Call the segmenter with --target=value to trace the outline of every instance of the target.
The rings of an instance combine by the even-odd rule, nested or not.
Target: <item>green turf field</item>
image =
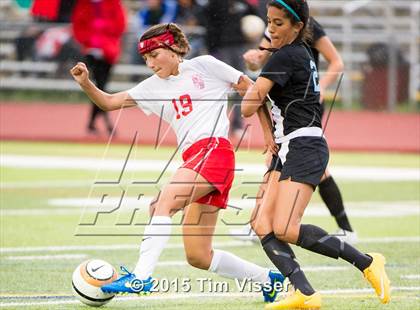
[[[135,146],[130,155],[130,160],[147,161],[147,169],[127,169],[121,174],[121,169],[130,147],[126,145],[113,146],[48,143],[30,143],[2,142],[0,164],[1,198],[0,308],[21,309],[80,309],[89,308],[76,302],[71,293],[71,274],[75,267],[84,260],[91,258],[105,259],[115,266],[126,265],[130,270],[136,263],[143,225],[147,220],[147,209],[142,207],[134,216],[130,210],[139,194],[149,197],[154,197],[171,174],[154,167],[154,163],[166,163],[173,154],[173,148],[154,149],[146,146]],[[340,186],[353,226],[359,234],[360,242],[357,246],[363,251],[381,252],[386,256],[393,289],[391,305],[381,306],[360,273],[344,262],[326,258],[295,248],[299,261],[316,289],[323,292],[323,309],[420,309],[420,190],[419,181],[420,157],[415,155],[350,153],[332,153],[330,163],[333,171],[337,167],[336,181]],[[191,280],[191,293],[184,295],[171,285],[169,291],[144,297],[114,299],[104,307],[108,309],[224,309],[263,309],[262,297],[255,292],[240,293],[234,281],[226,281],[230,291],[215,294],[207,285],[201,290],[199,280],[211,278],[215,284],[226,280],[204,271],[185,265],[181,236],[175,236],[170,239],[170,247],[164,251],[154,277],[171,281],[184,278]],[[237,241],[227,235],[230,228],[247,222],[251,209],[239,210],[229,209],[220,213],[214,247],[227,250],[263,266],[271,266],[259,245]],[[236,178],[231,197],[238,202],[238,207],[253,204],[248,197],[255,195],[261,175],[245,170]],[[329,217],[317,191],[303,221],[319,225],[330,232],[337,229],[334,220]],[[97,206],[83,208],[91,200],[105,194],[117,201],[123,190],[126,194],[121,208],[111,213],[98,215],[96,225],[79,225],[93,222],[96,216]],[[237,166],[262,164],[264,158],[260,153],[241,149],[237,153]],[[371,169],[371,179],[358,176],[357,169]],[[93,167],[104,158],[107,169],[99,171]],[[100,210],[109,211],[116,207],[113,201]],[[94,184],[95,180],[115,182],[113,184]],[[174,223],[180,222],[180,215],[176,215]],[[145,183],[132,185],[133,180]],[[181,233],[177,226],[173,233]],[[179,155],[175,154],[175,160],[180,160]]]

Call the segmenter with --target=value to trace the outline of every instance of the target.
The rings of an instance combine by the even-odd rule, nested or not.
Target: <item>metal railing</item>
[[[361,89],[365,81],[362,67],[370,61],[366,52],[369,46],[375,43],[383,43],[391,47],[388,66],[388,74],[389,78],[386,87],[388,92],[387,107],[391,110],[395,108],[396,102],[396,90],[398,86],[396,52],[397,48],[401,49],[409,64],[409,101],[412,107],[415,107],[420,86],[420,1],[412,0],[355,0],[351,1],[321,0],[311,0],[310,5],[316,17],[326,30],[328,35],[337,47],[342,55],[345,65],[345,71],[342,88],[340,94],[345,107],[350,107],[355,102],[360,102],[361,94]],[[39,62],[20,62],[4,59],[14,51],[13,41],[23,28],[29,25],[27,21],[3,22],[0,31],[0,55],[3,59],[0,63],[0,88],[43,89],[78,89],[69,76],[68,80],[60,80],[54,79],[54,83],[49,84],[57,67],[57,63]],[[144,66],[124,64],[114,66],[113,75],[116,81],[110,84],[109,90],[121,90],[133,85],[129,80],[129,75],[140,75],[146,77],[152,73]],[[133,27],[128,27],[131,31],[126,35],[125,50],[130,47],[133,39],[138,36],[132,31]],[[185,30],[203,35],[206,29],[193,27]],[[29,77],[15,77],[20,72],[29,73]],[[45,24],[47,28],[55,24]]]
[[[346,66],[341,93],[345,107],[350,107],[354,101],[360,101],[360,89],[364,79],[354,79],[352,72],[359,71],[361,64],[369,62],[366,51],[369,46],[375,43],[384,43],[389,46],[388,75],[388,82],[386,88],[388,92],[387,108],[394,111],[397,101],[397,90],[398,86],[397,59],[397,52],[399,48],[408,59],[409,67],[409,102],[412,107],[416,107],[418,101],[420,86],[420,67],[419,63],[420,45],[420,2],[415,0],[386,0],[382,1],[370,0],[338,1],[312,0],[309,5],[319,13],[318,20],[325,27],[330,38],[338,46]]]

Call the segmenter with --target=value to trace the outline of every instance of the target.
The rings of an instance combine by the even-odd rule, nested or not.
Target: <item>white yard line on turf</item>
[[[63,255],[48,255],[26,256],[7,256],[3,259],[10,260],[47,260],[70,259],[83,259],[89,256],[86,254],[67,254]],[[321,272],[319,271],[328,272],[332,272],[341,271],[349,269],[349,267],[339,266],[306,266],[302,268],[305,272]],[[187,267],[190,265],[185,261],[162,261],[157,263],[158,266],[165,267]]]
[[[106,251],[115,250],[129,250],[133,249],[138,250],[140,245],[136,244],[113,244],[111,245],[92,245],[70,246],[51,246],[29,247],[18,247],[0,248],[0,254],[8,253],[29,252],[60,252],[65,251],[94,250],[102,250]],[[242,247],[248,244],[241,241],[230,241],[217,243],[219,242],[214,243],[214,247]],[[167,245],[166,244],[165,249],[183,249],[183,243],[171,243]]]
[[[121,203],[120,211],[132,211],[135,209],[142,208],[148,212],[150,204],[155,197],[149,196],[140,196],[140,198],[127,196],[123,198],[122,203],[120,197],[104,196],[98,195],[98,197],[84,198],[63,198],[49,199],[48,204],[53,206],[62,207],[79,207],[95,208],[98,210],[103,210],[107,207],[113,209]],[[371,201],[373,202],[346,202],[346,208],[347,214],[351,217],[371,218],[372,217],[400,217],[416,215],[420,214],[419,201],[407,201],[385,202]],[[311,203],[305,212],[305,216],[325,217],[329,215],[328,209],[321,203]],[[228,205],[236,208],[245,209],[252,209],[255,205],[255,199],[236,199],[234,198],[229,200]]]
[[[0,165],[4,167],[41,169],[74,169],[96,171],[120,171],[124,165],[125,158],[115,159],[102,159],[90,157],[81,157],[77,158],[71,157],[37,156],[29,156],[9,154],[3,154],[1,160]],[[356,166],[333,166],[329,169],[337,179],[348,180],[364,180],[387,181],[420,181],[420,170],[415,168],[366,167]],[[164,170],[169,161],[161,160],[138,160],[132,159],[127,162],[125,171],[145,171],[159,172]],[[262,176],[266,170],[264,164],[254,164],[238,162],[236,167],[238,175],[242,174]],[[181,164],[178,160],[169,164],[166,171],[171,172],[176,170]]]
[[[72,245],[68,246],[50,246],[28,247],[6,247],[0,248],[0,254],[11,253],[45,252],[81,251],[85,251],[87,250],[94,251],[133,250],[139,250],[139,244],[111,244],[109,245],[82,245],[76,246]],[[358,243],[397,243],[416,243],[420,242],[420,236],[408,236],[406,237],[391,237],[369,238],[360,238]],[[214,242],[214,248],[238,247],[251,246],[253,242],[235,241],[230,241],[226,242]],[[181,243],[174,243],[166,245],[165,249],[182,249],[184,245]]]
[[[349,269],[349,267],[341,266],[306,266],[301,268],[306,272],[321,272],[319,271],[326,272],[332,272],[341,271]],[[158,266],[166,267],[183,266],[189,266],[189,264],[185,261],[166,261],[162,262],[158,262]]]
[[[0,209],[0,214],[2,217],[7,216],[36,216],[57,215],[79,215],[80,217],[81,211],[82,210],[75,208],[46,208],[42,209]]]
[[[114,302],[133,301],[143,302],[154,301],[161,301],[178,300],[196,298],[257,298],[261,297],[261,293],[247,292],[242,293],[191,293],[185,294],[181,293],[173,294],[169,294],[153,295],[142,298],[137,296],[120,297],[116,297]],[[16,302],[0,303],[0,307],[18,307],[43,306],[73,304],[80,304],[80,302],[74,299],[70,300],[45,301],[37,302]],[[373,289],[340,289],[336,290],[324,290],[318,291],[326,297],[325,295],[342,296],[368,293],[373,295],[374,292]],[[420,287],[392,287],[391,291],[420,291]],[[372,296],[373,299],[377,297]]]
[[[420,279],[420,274],[416,274],[414,275],[401,275],[402,280],[403,279],[416,280]]]
[[[335,295],[342,294],[352,294],[369,293],[373,293],[374,291],[375,290],[368,288],[364,288],[366,289],[348,289],[328,290],[320,290],[320,293],[323,294]],[[409,287],[391,287],[392,292],[393,291],[419,291],[420,293],[420,287],[416,286],[410,287],[412,286]]]
[[[99,207],[103,210],[104,207],[114,208],[119,202],[119,198],[113,197],[106,197],[102,203],[98,198],[75,198],[53,199],[48,200],[48,204],[55,208],[31,209],[0,209],[1,216],[34,216],[57,215],[81,215],[83,207],[87,208],[82,212],[92,213],[97,212]],[[370,202],[346,202],[347,213],[352,217],[365,218],[376,217],[374,218],[415,216],[420,214],[417,201],[405,201],[385,202],[374,201]],[[114,212],[131,212],[136,208],[143,208],[148,211],[148,207],[152,198],[148,196],[143,196],[139,199],[132,197],[125,197],[120,210]],[[330,214],[324,204],[320,203],[311,203],[309,208],[306,210],[305,215],[315,217],[325,217]],[[231,199],[228,205],[246,209],[250,209],[254,207],[254,201],[251,199]]]
[[[5,189],[16,189],[47,188],[89,188],[93,185],[93,181],[83,180],[54,180],[52,181],[35,181],[13,182],[4,182],[0,183],[0,188]]]
[[[83,259],[89,256],[86,254],[64,254],[62,255],[48,255],[28,256],[11,256],[5,257],[5,259],[10,260],[57,260],[78,259]]]

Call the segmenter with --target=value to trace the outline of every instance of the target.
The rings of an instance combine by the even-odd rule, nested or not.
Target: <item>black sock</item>
[[[370,265],[372,261],[371,257],[362,253],[355,248],[334,236],[330,235],[322,229],[313,225],[301,225],[297,245],[313,252],[326,256],[334,258],[342,258],[362,271]]]
[[[290,281],[295,288],[300,290],[303,294],[309,296],[314,294],[314,290],[306,278],[298,263],[294,260],[295,256],[293,251],[290,246],[286,243],[282,241],[278,240],[273,232],[265,236],[261,241],[264,250],[272,262],[284,276],[289,278]]]
[[[338,225],[341,229],[349,231],[353,231],[346,213],[344,207],[341,194],[339,189],[333,178],[330,176],[323,181],[318,185],[320,195],[329,210],[331,214],[335,219]]]

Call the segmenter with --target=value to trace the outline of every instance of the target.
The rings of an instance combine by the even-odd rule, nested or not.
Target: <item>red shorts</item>
[[[193,170],[197,172],[215,187],[215,191],[210,193],[196,201],[197,202],[203,204],[210,205],[225,209],[227,205],[229,194],[234,178],[235,160],[233,148],[232,144],[227,139],[221,138],[207,138],[198,141],[189,147],[182,155],[184,163],[181,167]]]

